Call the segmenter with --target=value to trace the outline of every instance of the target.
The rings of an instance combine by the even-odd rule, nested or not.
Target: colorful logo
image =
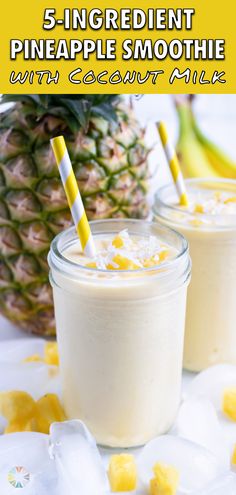
[[[23,488],[29,483],[31,475],[30,474],[24,467],[20,466],[16,466],[11,469],[8,474],[7,478],[9,482],[13,487],[18,488]]]

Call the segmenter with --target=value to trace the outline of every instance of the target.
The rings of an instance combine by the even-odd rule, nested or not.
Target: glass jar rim
[[[113,225],[113,230],[112,228],[103,233],[115,234],[121,230],[123,230],[118,228],[119,224],[125,224],[127,229],[130,225],[137,226],[144,225],[157,228],[164,233],[172,234],[181,244],[182,249],[178,251],[177,255],[169,260],[165,261],[158,265],[155,265],[151,267],[141,268],[134,270],[110,270],[88,267],[74,262],[63,255],[64,250],[78,241],[78,237],[74,226],[71,227],[57,234],[51,243],[50,251],[48,255],[48,261],[50,268],[55,268],[70,275],[83,274],[103,274],[122,277],[123,273],[125,275],[129,274],[130,276],[140,274],[146,275],[150,272],[163,273],[163,268],[168,269],[174,269],[175,265],[185,258],[189,256],[189,251],[188,242],[182,234],[171,228],[163,225],[161,223],[138,219],[104,219],[100,220],[95,220],[90,222],[90,226],[93,234],[102,236],[103,232],[93,232],[96,227]],[[135,234],[140,236],[140,231],[136,231]],[[114,227],[116,225],[117,231]]]
[[[188,229],[192,229],[194,230],[200,227],[190,224],[186,224],[186,217],[187,218],[192,218],[194,214],[186,209],[187,210],[182,209],[180,210],[179,206],[167,202],[165,198],[169,194],[174,192],[177,196],[176,185],[172,182],[159,188],[155,195],[153,210],[154,214],[159,218],[169,221],[175,225],[180,226],[187,225]],[[226,190],[230,186],[235,187],[235,193],[236,191],[236,179],[220,178],[214,178],[216,177],[209,178],[191,178],[185,179],[185,183],[187,186],[187,191],[189,186],[200,186],[211,189],[214,185],[222,186],[222,192],[224,185]],[[212,223],[213,214],[201,214],[201,217],[210,223],[201,224],[201,230],[228,230],[236,227],[236,214],[224,214],[214,215],[214,218],[222,218],[233,219],[233,222],[229,224]],[[171,216],[171,212],[179,213],[180,211],[183,219],[185,220],[177,220]],[[164,210],[165,214],[160,210]]]

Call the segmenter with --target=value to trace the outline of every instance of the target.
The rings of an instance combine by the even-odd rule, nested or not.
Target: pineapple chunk
[[[49,394],[43,397],[36,402],[28,393],[21,391],[12,391],[0,393],[0,413],[9,421],[3,433],[8,433],[24,431],[36,431],[44,433],[49,433],[49,428],[51,423],[57,421],[64,421],[66,417],[58,398],[55,394]]]
[[[169,250],[167,249],[162,250],[159,254],[159,261],[161,262],[165,260],[168,256],[169,254]]]
[[[44,351],[44,358],[37,354],[32,355],[26,358],[23,362],[45,362],[46,364],[53,365],[59,365],[59,359],[57,343],[55,342],[48,342],[45,344]]]
[[[152,267],[157,265],[163,261],[167,258],[169,254],[169,250],[168,249],[164,249],[158,253],[158,255],[152,257],[147,259],[143,262],[143,266],[146,268]]]
[[[150,495],[174,495],[176,494],[179,482],[179,473],[174,467],[158,463],[153,467],[154,478],[150,480],[150,492],[149,490]]]
[[[0,414],[4,416],[8,420],[8,424],[5,429],[3,433],[7,433],[19,431],[33,431],[32,419],[36,412],[36,405],[34,400],[28,393],[21,391],[12,391],[8,392],[4,392],[0,393]]]
[[[235,388],[230,388],[225,390],[223,398],[223,411],[226,416],[233,421],[235,421],[236,423],[236,388],[234,387]]]
[[[36,404],[36,408],[37,412],[36,413],[37,431],[48,434],[51,423],[56,422],[61,422],[66,420],[66,416],[58,398],[55,394],[47,394],[38,400]]]
[[[107,269],[112,270],[135,270],[141,268],[137,265],[131,260],[118,254],[114,256],[112,261],[117,265],[119,266],[117,267],[113,266],[112,264],[108,264],[107,267]]]
[[[52,365],[59,365],[59,358],[57,342],[48,342],[45,344],[44,351],[44,359],[47,364]]]
[[[122,238],[119,236],[117,236],[113,239],[112,244],[113,246],[118,249],[123,247],[124,246],[124,242]]]
[[[231,459],[231,461],[232,467],[233,465],[236,469],[236,444],[234,447],[233,453]]]
[[[32,418],[28,420],[30,421],[23,421],[9,422],[7,426],[5,427],[4,432],[5,434],[19,432],[25,432],[23,431],[31,432],[35,431],[35,428],[33,419]]]
[[[143,267],[145,268],[149,268],[154,266],[157,265],[158,262],[154,260],[153,256],[152,258],[145,259],[143,263]]]
[[[129,454],[121,454],[117,455],[113,455],[110,460],[108,472],[108,475],[112,492],[125,492],[135,490],[137,485],[137,473],[136,468],[135,461],[133,456]]]
[[[199,213],[203,214],[204,213],[204,209],[203,205],[200,204],[196,204],[195,207],[194,211],[196,212],[194,213]]]
[[[33,354],[35,355],[32,355],[24,359],[23,362],[43,362],[43,360],[41,356],[37,354]]]

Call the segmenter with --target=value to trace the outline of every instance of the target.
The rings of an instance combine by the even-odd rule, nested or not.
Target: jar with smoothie
[[[136,220],[102,220],[90,224],[97,251],[97,259],[91,260],[84,256],[74,228],[68,229],[57,236],[52,243],[49,256],[50,276],[54,297],[56,321],[63,387],[63,399],[66,412],[69,418],[81,418],[91,431],[99,444],[114,447],[128,447],[141,445],[157,435],[166,432],[173,423],[180,401],[182,362],[187,288],[189,281],[191,267],[187,242],[182,235],[166,227],[154,223]]]
[[[184,358],[184,365],[187,370],[199,371],[209,366],[219,363],[229,363],[236,364],[236,205],[236,181],[224,179],[188,179],[186,183],[189,205],[185,207],[180,207],[174,185],[164,187],[158,191],[154,207],[154,215],[156,220],[181,232],[187,239],[189,243],[192,262],[192,273],[191,282],[188,293]]]

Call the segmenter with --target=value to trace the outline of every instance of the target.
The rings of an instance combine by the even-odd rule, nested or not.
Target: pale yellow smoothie
[[[189,243],[192,262],[192,273],[191,282],[188,293],[184,358],[184,367],[190,370],[198,371],[215,364],[224,362],[236,364],[236,181],[230,180],[203,179],[196,180],[186,180],[189,203],[188,207],[179,207],[176,193],[172,185],[161,189],[157,194],[154,213],[156,219],[182,233],[187,239]]]
[[[187,287],[190,275],[190,262],[187,243],[183,237],[171,230],[153,223],[128,220],[109,220],[90,223],[97,250],[97,256],[93,260],[85,258],[73,228],[56,237],[52,244],[49,258],[51,283],[53,287],[57,332],[60,356],[64,407],[69,418],[80,418],[86,423],[99,444],[115,447],[126,447],[142,445],[156,435],[166,432],[173,423],[180,402],[181,376]]]

